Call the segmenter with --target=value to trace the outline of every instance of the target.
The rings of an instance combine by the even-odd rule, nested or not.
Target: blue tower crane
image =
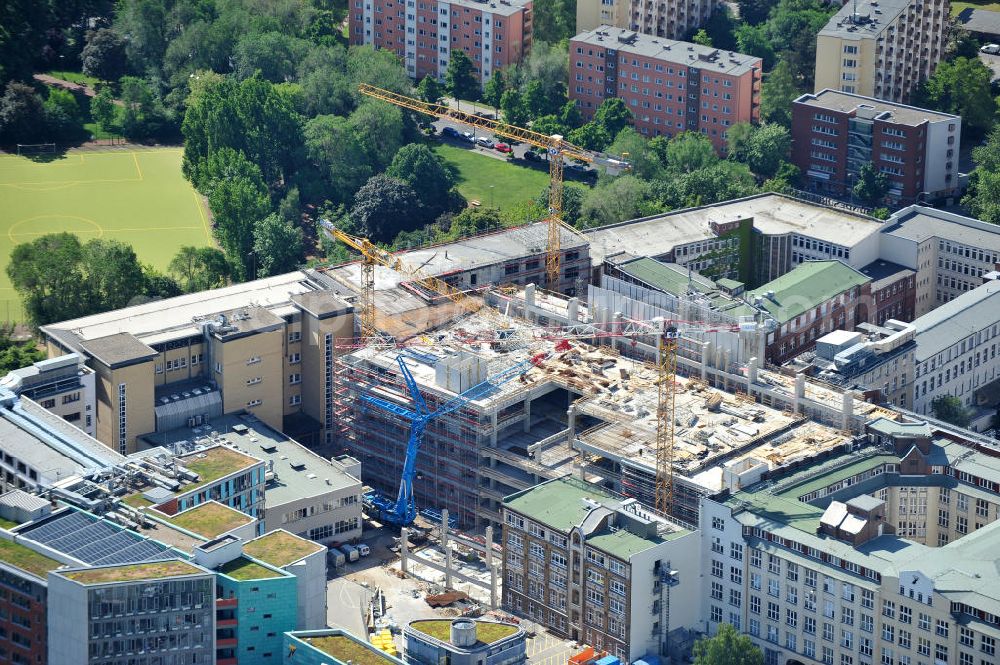
[[[361,394],[360,399],[367,404],[410,421],[411,426],[398,494],[395,501],[374,493],[367,494],[364,501],[376,511],[381,522],[401,526],[411,525],[417,514],[417,510],[413,489],[413,481],[416,471],[416,461],[426,427],[432,420],[448,415],[470,402],[485,397],[523,373],[529,365],[539,362],[542,356],[536,356],[488,377],[484,381],[453,397],[433,411],[429,410],[413,376],[406,364],[403,355],[398,355],[397,362],[411,397],[413,408],[409,409],[388,400],[368,394]]]

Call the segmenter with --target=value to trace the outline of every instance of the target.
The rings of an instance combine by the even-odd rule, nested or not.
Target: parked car
[[[480,137],[475,141],[481,146],[490,149],[494,148],[495,144],[492,140],[486,137]]]
[[[461,135],[456,128],[449,126],[445,126],[441,131],[441,135],[447,137],[456,139],[461,138]]]
[[[980,47],[980,52],[987,54],[996,54],[1000,53],[1000,45],[992,43]]]
[[[479,111],[475,113],[475,115],[486,119],[493,119],[494,115],[493,114],[488,112]]]
[[[475,143],[476,139],[473,133],[469,132],[463,132],[462,134],[462,138],[471,143]]]
[[[503,153],[508,153],[512,152],[512,148],[508,143],[498,142],[493,146],[496,151]]]
[[[533,150],[527,150],[524,155],[524,159],[528,161],[542,161],[542,156],[537,152]]]

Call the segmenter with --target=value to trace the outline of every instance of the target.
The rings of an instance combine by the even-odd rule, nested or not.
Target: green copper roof
[[[784,275],[754,290],[747,292],[748,301],[753,302],[754,296],[762,296],[762,305],[779,324],[783,324],[818,306],[839,294],[851,288],[862,285],[870,281],[868,277],[841,261],[830,260],[828,261],[806,261]],[[774,300],[766,297],[767,291],[774,291]]]

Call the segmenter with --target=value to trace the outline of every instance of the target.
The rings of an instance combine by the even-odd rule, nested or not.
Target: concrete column
[[[708,374],[708,369],[710,362],[712,350],[712,345],[711,341],[704,341],[702,344],[701,363],[700,367],[701,375],[701,379],[703,382],[707,382]]]
[[[497,579],[498,575],[495,565],[494,567],[492,546],[493,542],[493,525],[488,525],[485,529],[485,563],[490,575],[490,605],[491,609],[498,609]]]
[[[533,282],[525,285],[524,292],[525,306],[526,310],[532,309],[535,307],[535,294],[536,286]],[[530,317],[531,312],[529,311],[525,311],[526,315]]]
[[[624,319],[622,312],[615,312],[613,316],[613,320],[611,328],[615,333],[619,333],[623,329]],[[614,349],[618,349],[622,338],[617,336],[614,336],[610,338],[610,346]]]
[[[442,509],[441,533],[440,542],[445,554],[445,589],[452,589],[452,558],[451,549],[448,541],[449,531],[448,527],[449,513],[447,509]]]
[[[724,369],[723,360],[723,350],[720,348],[715,349],[713,367],[720,371]]]
[[[730,364],[731,357],[731,353],[730,349],[725,349],[723,352],[723,359],[722,357],[723,364],[721,368],[724,372],[728,372]]]
[[[530,432],[531,422],[531,399],[526,397],[524,406],[525,412],[525,416],[523,428],[523,432],[527,433]]]
[[[576,405],[571,405],[567,410],[567,444],[572,447],[575,438],[576,422],[575,424],[576,409]]]
[[[408,530],[406,527],[401,529],[400,536],[400,546],[401,570],[404,574],[408,572],[408,557],[409,553]]]
[[[579,301],[577,297],[571,297],[567,302],[567,316],[570,323],[576,323],[579,311]]]
[[[495,409],[490,415],[491,425],[492,429],[490,437],[490,445],[495,448],[497,445],[498,431],[497,433],[498,425],[498,413]]]
[[[848,432],[851,428],[853,414],[853,393],[846,391],[843,394],[842,419],[841,429]]]
[[[794,402],[793,412],[797,413],[801,413],[801,400],[803,400],[805,396],[805,375],[801,372],[796,374],[795,379]]]
[[[750,392],[750,386],[756,383],[758,378],[759,362],[757,357],[751,357],[748,364],[748,395]]]

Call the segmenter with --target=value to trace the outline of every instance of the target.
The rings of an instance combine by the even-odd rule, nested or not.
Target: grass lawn
[[[486,622],[476,621],[478,642],[490,644],[507,637],[517,632],[517,627],[512,625],[494,622]],[[444,620],[427,620],[412,622],[411,627],[421,632],[444,642],[450,642],[451,619]]]
[[[533,169],[486,156],[474,150],[445,144],[440,144],[433,147],[434,151],[446,161],[456,167],[459,173],[458,191],[470,201],[477,200],[487,206],[492,205],[504,209],[529,199],[534,200],[548,184],[549,178],[547,171]]]
[[[181,175],[182,150],[174,148],[116,150],[104,152],[71,151],[50,161],[36,161],[14,155],[0,155],[0,258],[0,316],[10,320],[19,320],[20,303],[5,273],[13,246],[45,234],[64,231],[75,233],[84,241],[96,238],[114,239],[131,244],[142,262],[164,271],[178,249],[183,245],[204,246],[212,244],[207,213],[194,189]]]
[[[94,77],[86,75],[80,72],[68,71],[54,70],[45,73],[46,75],[81,85],[85,85],[93,88],[100,82]]]
[[[979,9],[991,11],[1000,12],[1000,2],[990,2],[986,1],[982,2],[972,2],[965,0],[960,0],[951,3],[951,16],[957,16],[964,10],[968,8]]]

